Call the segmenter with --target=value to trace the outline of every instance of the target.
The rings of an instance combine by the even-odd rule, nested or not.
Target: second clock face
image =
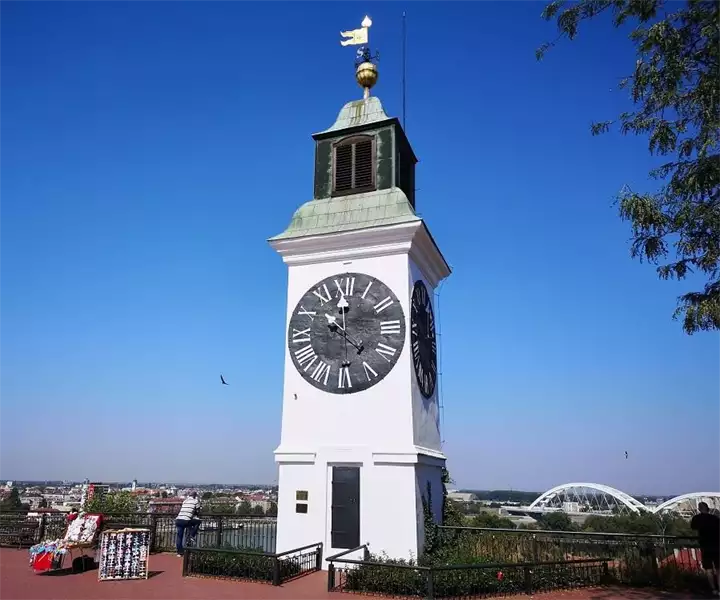
[[[381,381],[392,369],[401,355],[405,338],[405,315],[395,294],[381,280],[362,273],[343,273],[322,280],[308,290],[299,301],[291,317],[288,332],[288,345],[293,364],[304,379],[313,386],[329,393],[346,394],[366,390]]]
[[[423,396],[428,399],[434,394],[437,378],[437,345],[435,331],[434,315],[430,296],[427,289],[422,281],[418,280],[414,286],[411,301],[411,336],[414,368],[418,385]]]

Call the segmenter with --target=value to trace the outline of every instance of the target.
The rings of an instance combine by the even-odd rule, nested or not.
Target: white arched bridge
[[[685,494],[662,501],[656,505],[643,503],[637,499],[615,488],[605,485],[593,483],[567,483],[555,487],[543,493],[527,507],[503,507],[507,512],[525,514],[538,514],[561,511],[573,515],[605,515],[651,513],[673,513],[687,517],[698,512],[697,505],[701,502],[706,502],[712,510],[720,511],[720,492],[698,492]]]

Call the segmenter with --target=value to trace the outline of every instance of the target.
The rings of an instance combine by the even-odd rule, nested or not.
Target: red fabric
[[[36,554],[33,558],[32,567],[35,572],[43,572],[51,570],[53,567],[53,559],[55,554],[51,552],[41,552],[43,553]],[[63,555],[60,555],[60,564],[62,564]]]

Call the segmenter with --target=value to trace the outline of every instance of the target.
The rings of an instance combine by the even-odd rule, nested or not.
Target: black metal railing
[[[276,548],[276,519],[272,517],[255,516],[217,515],[203,515],[196,542],[198,548],[254,549],[273,554]],[[112,513],[103,515],[104,519],[103,528],[138,527],[148,527],[151,531],[151,551],[156,552],[172,551],[176,548],[176,536],[175,515],[160,513]],[[31,523],[38,523],[33,539],[26,538],[25,546],[45,540],[62,538],[67,528],[66,515],[59,513],[44,513],[30,517],[27,512],[0,512],[0,545],[15,545],[15,539],[9,534],[25,529],[24,524]]]
[[[270,553],[262,551],[191,547],[186,549],[183,558],[183,576],[244,580],[266,583],[278,586],[285,582],[321,569],[322,561],[322,543],[317,543],[280,553]]]
[[[597,558],[535,563],[481,563],[461,565],[424,565],[375,561],[368,558],[367,547],[361,546],[328,558],[328,591],[399,596],[417,596],[430,599],[437,598],[470,598],[525,593],[531,594],[538,591],[596,586],[609,581],[608,559]],[[347,554],[362,550],[366,556],[362,559],[343,558]]]
[[[642,545],[660,546],[679,543],[692,545],[695,538],[683,538],[672,536],[613,533],[575,532],[540,530],[499,529],[466,527],[446,527],[439,527],[441,545],[454,547],[464,554],[471,555],[485,556],[495,560],[521,562],[555,561],[596,556],[614,556],[614,549]]]
[[[422,595],[429,598],[476,597],[611,584],[658,587],[671,590],[702,591],[706,583],[701,564],[701,555],[695,539],[664,536],[537,531],[497,530],[477,528],[445,528],[438,553],[424,557],[420,564],[412,561],[394,561],[372,557],[365,545],[328,557],[328,591],[378,593],[402,596]],[[354,553],[362,558],[349,558]]]

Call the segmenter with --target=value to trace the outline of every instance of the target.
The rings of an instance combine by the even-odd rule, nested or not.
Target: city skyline
[[[330,126],[344,103],[362,95],[353,78],[352,54],[337,45],[338,28],[359,21],[367,8],[352,4],[276,5],[241,3],[9,3],[2,7],[3,292],[0,473],[81,480],[91,475],[108,479],[277,480],[272,453],[279,441],[285,328],[286,270],[264,240],[286,228],[295,209],[312,197],[312,133]],[[417,205],[454,270],[438,300],[444,414],[442,429],[450,474],[461,489],[547,489],[569,481],[595,481],[635,494],[666,494],[720,489],[717,333],[686,335],[671,317],[676,297],[689,289],[687,284],[659,281],[652,267],[629,259],[628,226],[619,221],[612,199],[625,183],[646,190],[651,159],[645,139],[589,136],[589,122],[616,115],[630,104],[615,84],[636,60],[631,46],[608,22],[536,63],[534,49],[554,35],[554,27],[539,18],[540,4],[486,2],[461,4],[369,4],[374,40],[382,55],[377,94],[389,115],[401,117],[400,16],[408,11],[408,137],[419,159]],[[457,36],[470,23],[480,23],[482,36]],[[307,29],[300,45],[294,33],[299,22]],[[308,83],[308,69],[321,74]]]

